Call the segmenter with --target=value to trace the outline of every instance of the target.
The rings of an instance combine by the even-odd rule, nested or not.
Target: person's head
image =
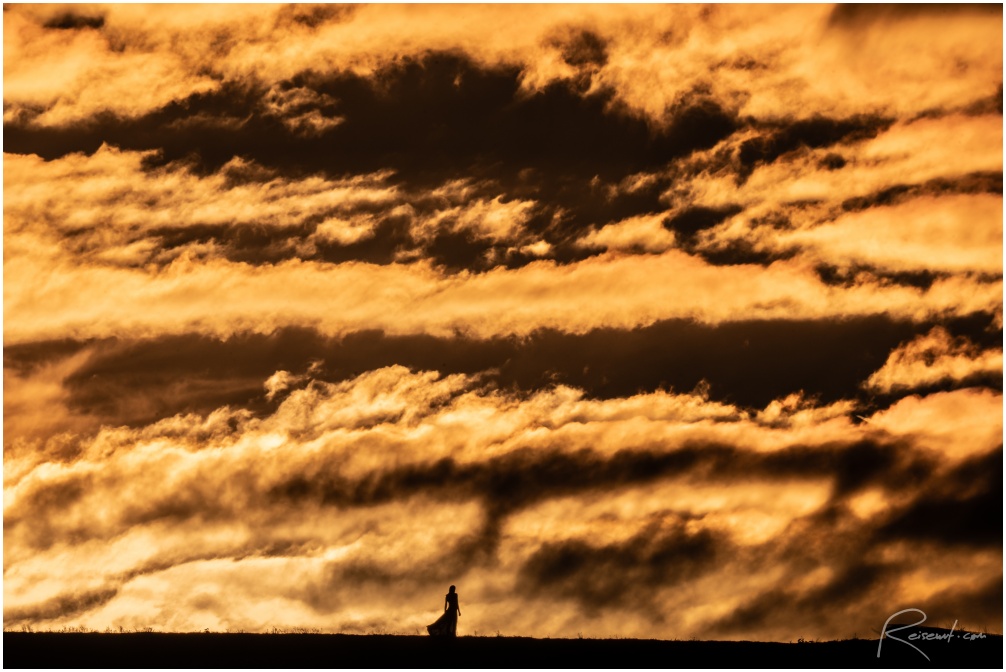
[[[456,589],[455,585],[451,585],[449,588],[449,593],[454,593]]]

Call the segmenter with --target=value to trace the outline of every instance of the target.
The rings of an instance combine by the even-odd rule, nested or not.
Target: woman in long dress
[[[444,636],[455,637],[457,629],[457,621],[460,614],[460,610],[458,600],[458,595],[455,591],[455,586],[451,585],[448,592],[445,597],[445,609],[443,614],[432,624],[427,626],[428,633],[432,636]]]

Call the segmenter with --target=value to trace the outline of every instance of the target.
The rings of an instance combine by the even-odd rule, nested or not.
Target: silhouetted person
[[[432,636],[440,636],[455,637],[457,629],[457,621],[460,614],[458,595],[455,591],[455,586],[451,585],[448,592],[445,596],[445,609],[443,614],[432,624],[427,626],[428,633]]]

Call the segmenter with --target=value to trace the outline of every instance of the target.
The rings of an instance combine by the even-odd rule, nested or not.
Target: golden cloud
[[[626,105],[659,122],[667,108],[696,89],[704,89],[744,114],[787,117],[794,110],[842,115],[869,109],[909,115],[993,95],[1002,77],[1002,18],[963,12],[940,16],[890,17],[848,30],[832,21],[833,8],[825,6],[752,7],[648,6],[568,6],[512,7],[362,6],[301,21],[289,8],[262,5],[224,11],[208,6],[110,6],[88,8],[103,19],[99,30],[47,31],[43,25],[66,8],[45,6],[16,8],[5,20],[5,100],[17,108],[34,106],[48,108],[34,123],[63,125],[106,110],[124,116],[141,114],[197,92],[215,89],[220,80],[257,79],[268,86],[310,69],[369,71],[398,57],[418,55],[431,50],[462,50],[482,64],[514,63],[524,68],[524,86],[532,91],[552,81],[590,76],[592,89],[609,86]],[[584,61],[569,53],[571,36],[581,31],[596,35],[604,56]],[[158,87],[143,86],[152,72],[158,76]]]
[[[426,619],[429,595],[449,576],[462,576],[472,608],[466,628],[490,629],[509,619],[508,632],[568,632],[579,599],[614,600],[616,606],[591,621],[607,635],[643,636],[665,631],[699,633],[740,603],[790,580],[786,547],[815,530],[808,526],[836,495],[830,464],[842,451],[872,440],[925,463],[927,451],[938,450],[940,470],[995,449],[1001,433],[1002,396],[983,389],[907,399],[855,426],[847,417],[848,406],[816,409],[809,403],[786,399],[755,416],[697,394],[659,392],[606,401],[585,399],[579,390],[561,387],[528,395],[507,394],[480,386],[478,378],[388,367],[339,384],[317,381],[289,393],[272,415],[258,419],[243,411],[223,408],[206,416],[179,416],[134,429],[110,427],[82,440],[79,454],[38,462],[38,455],[7,456],[4,472],[19,474],[5,485],[5,621],[54,625],[85,621],[92,627],[267,630],[279,619],[286,626],[410,632]],[[536,617],[518,588],[548,569],[553,552],[577,553],[602,571],[609,557],[644,563],[625,568],[655,583],[662,621],[630,618],[617,626],[621,607],[600,581],[582,596],[551,583],[554,608],[547,619]],[[644,557],[685,544],[710,566],[703,569],[684,557],[651,576]],[[522,491],[493,494],[493,480],[508,469],[541,482]],[[914,495],[905,482],[880,480],[873,492],[896,508]],[[737,579],[733,598],[709,584]],[[620,466],[635,458],[651,467],[640,472]],[[757,580],[750,563],[775,566]],[[364,611],[355,606],[361,593],[375,595]],[[979,556],[947,549],[943,557],[963,559]],[[694,577],[684,594],[675,577]],[[840,554],[824,565],[842,572]],[[493,522],[506,501],[512,512]]]
[[[498,269],[478,275],[444,275],[425,262],[380,266],[355,262],[333,265],[296,261],[260,266],[211,260],[199,264],[183,255],[160,271],[77,265],[65,260],[23,254],[5,262],[5,340],[9,343],[56,337],[137,336],[194,331],[222,335],[248,330],[265,334],[282,325],[313,326],[330,335],[375,328],[392,334],[413,333],[448,335],[456,331],[479,337],[506,334],[526,334],[543,327],[579,334],[603,326],[631,328],[670,318],[689,318],[711,324],[740,319],[806,319],[887,313],[900,318],[925,319],[930,316],[1001,310],[1002,281],[985,281],[965,276],[937,280],[926,290],[867,281],[847,288],[826,285],[802,263],[777,262],[769,266],[713,266],[673,249],[663,254],[640,257],[605,254],[566,266],[542,260],[516,270]],[[45,283],[31,282],[41,274]]]
[[[979,374],[1002,374],[1003,356],[1002,350],[982,350],[964,338],[953,338],[943,327],[935,327],[928,333],[904,344],[891,353],[883,367],[871,375],[864,385],[885,392],[917,388],[950,380],[961,381]]]

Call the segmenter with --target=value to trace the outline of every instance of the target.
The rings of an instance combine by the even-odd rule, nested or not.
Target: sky
[[[49,628],[426,633],[452,583],[460,594],[459,634],[787,641],[875,636],[891,613],[918,607],[931,624],[1002,631],[1003,36],[1002,6],[714,5],[8,5],[3,7],[4,628]]]

